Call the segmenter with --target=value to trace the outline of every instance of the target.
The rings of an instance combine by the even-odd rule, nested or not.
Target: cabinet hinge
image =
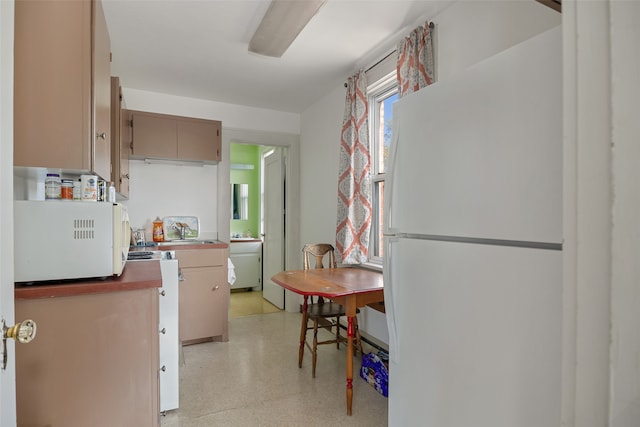
[[[218,129],[216,130],[217,136],[220,136],[220,130]]]

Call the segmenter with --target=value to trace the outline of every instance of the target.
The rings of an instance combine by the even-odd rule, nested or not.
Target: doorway
[[[272,282],[269,278],[285,268],[285,167],[287,148],[244,143],[231,142],[229,151],[230,155],[230,190],[231,194],[230,207],[230,257],[235,269],[236,281],[232,286],[231,297],[231,306],[234,312],[241,315],[257,314],[271,311],[285,308],[285,290]]]
[[[231,170],[231,143],[236,144],[260,146],[285,149],[284,171],[287,182],[285,190],[284,201],[286,214],[284,228],[284,269],[297,269],[302,264],[299,252],[300,242],[300,208],[299,204],[300,182],[299,160],[300,144],[299,134],[259,130],[241,129],[230,127],[222,129],[222,159],[218,165],[217,186],[217,197],[222,201],[231,201],[231,184],[230,180]],[[230,230],[231,210],[228,202],[218,204],[217,221],[218,227],[218,240],[225,242],[230,242],[231,238]],[[285,311],[295,312],[299,310],[300,299],[298,295],[285,290]]]

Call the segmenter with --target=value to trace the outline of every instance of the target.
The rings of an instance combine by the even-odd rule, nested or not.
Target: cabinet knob
[[[213,287],[212,291],[215,291],[219,289],[220,287],[221,286],[217,285]]]
[[[166,328],[162,328],[159,332],[163,334],[166,334]]]
[[[166,366],[164,365],[159,369],[164,372],[166,371]]]
[[[129,179],[129,173],[122,175],[123,178]]]
[[[161,296],[166,296],[166,291],[164,290],[162,290],[159,292]]]
[[[96,134],[96,137],[101,139],[106,140],[107,135],[106,132],[104,132]]]

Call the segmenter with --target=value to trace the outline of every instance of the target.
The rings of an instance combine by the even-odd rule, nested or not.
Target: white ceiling
[[[454,0],[328,0],[280,59],[248,53],[248,44],[270,2],[266,0],[102,0],[110,36],[113,56],[112,75],[120,77],[123,87],[295,113],[301,112],[328,92],[332,91],[360,68],[369,66],[393,49],[396,42],[416,26],[433,17]]]

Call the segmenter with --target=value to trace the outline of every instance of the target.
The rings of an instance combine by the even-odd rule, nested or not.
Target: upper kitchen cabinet
[[[111,130],[112,142],[111,140],[112,176],[116,190],[123,198],[129,198],[129,161],[131,148],[132,144],[130,112],[124,108],[125,104],[122,95],[122,91],[118,77],[111,77]]]
[[[221,122],[217,121],[176,116],[136,111],[132,111],[133,135],[132,158],[142,159],[147,158],[174,159],[180,160],[201,161],[208,163],[218,163],[221,158]]]
[[[110,112],[111,96],[110,65],[110,41],[102,6],[100,0],[78,0],[74,1],[52,0],[41,1],[27,0],[15,0],[14,102],[14,166],[43,167],[92,172],[107,180],[111,180],[111,145]]]

